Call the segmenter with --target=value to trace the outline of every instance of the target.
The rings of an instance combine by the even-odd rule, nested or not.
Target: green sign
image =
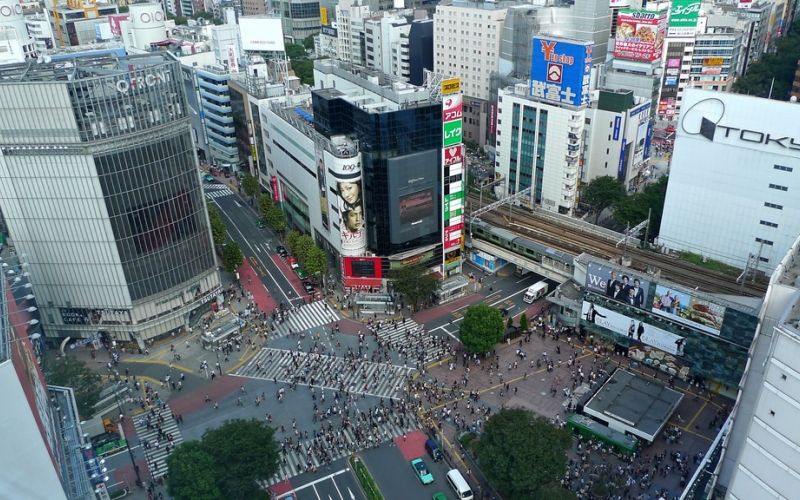
[[[462,120],[460,119],[449,122],[443,123],[443,147],[453,146],[462,143]]]
[[[669,28],[696,28],[701,5],[701,0],[673,0],[670,13]]]

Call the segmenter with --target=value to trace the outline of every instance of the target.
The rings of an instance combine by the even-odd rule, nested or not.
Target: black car
[[[307,293],[311,294],[315,294],[315,289],[313,285],[308,281],[303,281],[303,286]]]
[[[277,246],[276,250],[278,254],[282,257],[287,257],[288,255],[288,253],[286,249],[282,246]]]
[[[502,307],[498,309],[501,313],[502,317],[504,317],[508,316],[509,312],[510,311],[506,308],[502,308]]]

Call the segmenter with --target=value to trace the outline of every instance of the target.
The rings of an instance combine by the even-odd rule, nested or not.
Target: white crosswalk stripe
[[[383,324],[376,332],[380,345],[384,346],[391,345],[393,350],[404,350],[409,359],[416,362],[421,360],[425,364],[442,359],[445,353],[441,340],[425,331],[423,327],[409,318],[402,322],[396,322],[395,325]]]
[[[284,337],[292,333],[304,332],[315,327],[326,325],[333,322],[339,321],[341,317],[336,310],[325,301],[319,300],[300,306],[295,310],[287,313],[282,321],[274,321],[273,323],[275,330],[269,333],[270,338],[279,338]]]
[[[220,185],[219,187],[215,187],[214,189],[210,189],[206,188],[205,193],[207,198],[211,199],[233,195],[233,191],[227,186]]]
[[[310,385],[330,391],[340,391],[357,395],[363,394],[398,400],[402,397],[408,378],[416,370],[413,368],[362,361],[355,366],[348,360],[341,357],[315,354],[268,348],[264,348],[249,362],[233,375],[239,376],[279,381],[289,383],[295,381],[300,385]]]
[[[143,414],[135,419],[135,426],[138,438],[145,456],[152,477],[157,478],[167,473],[166,459],[169,454],[166,446],[167,440],[161,439],[157,448],[156,443],[158,439],[158,425],[165,435],[172,435],[174,446],[180,445],[183,439],[168,404],[163,410],[155,410],[155,417],[150,413]],[[163,422],[159,421],[158,414],[163,418]],[[146,419],[151,424],[148,430]],[[144,445],[149,442],[149,448]]]

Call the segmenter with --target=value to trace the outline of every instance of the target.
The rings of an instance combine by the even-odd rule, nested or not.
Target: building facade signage
[[[701,6],[701,0],[673,0],[667,32],[669,36],[691,36],[695,33]]]
[[[533,39],[530,92],[531,97],[548,101],[577,106],[589,105],[590,79],[592,63],[593,47],[592,43],[582,44],[569,42],[553,38],[542,38],[538,37]]]
[[[464,154],[462,142],[462,123],[463,97],[460,91],[460,79],[450,79],[442,81],[442,118],[443,126],[442,161],[442,230],[443,258],[441,271],[444,278],[461,272],[461,251],[456,256],[451,250],[460,246],[463,236],[463,213],[464,185],[465,179],[463,158]]]
[[[152,74],[136,75],[138,76],[131,75],[127,78],[117,80],[115,84],[116,90],[120,93],[127,94],[131,89],[151,87],[171,82],[172,73],[165,71]]]
[[[618,58],[650,62],[661,58],[666,30],[666,12],[651,12],[631,10],[621,10],[619,14],[614,49],[614,56]]]

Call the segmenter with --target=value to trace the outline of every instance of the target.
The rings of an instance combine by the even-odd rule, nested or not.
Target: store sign
[[[695,33],[701,6],[701,0],[673,0],[669,18],[668,33],[669,36],[690,36]]]
[[[443,146],[446,147],[459,144],[461,143],[462,135],[462,120],[461,119],[450,122],[443,123]]]
[[[236,48],[232,43],[227,46],[227,54],[228,66],[231,74],[238,74],[239,72],[238,60],[236,52]]]
[[[322,26],[321,30],[323,35],[329,36],[331,37],[338,38],[338,29],[336,28],[331,27],[327,26]]]
[[[618,58],[650,62],[661,58],[666,30],[666,13],[626,10],[621,10],[619,14],[614,49],[614,56]]]
[[[449,122],[462,119],[462,105],[463,103],[461,94],[450,95],[443,98],[443,122]]]
[[[271,184],[272,188],[273,200],[276,203],[280,203],[280,196],[277,176],[273,175],[271,178]]]
[[[454,165],[463,162],[463,145],[459,144],[457,145],[444,148],[444,165],[447,166]]]
[[[460,78],[455,78],[451,79],[446,79],[441,82],[441,91],[442,95],[446,95],[460,92]]]
[[[127,94],[131,88],[149,88],[171,82],[172,73],[168,71],[162,71],[151,74],[147,74],[140,76],[130,76],[130,78],[117,80],[115,84],[116,90],[120,93]]]
[[[718,57],[714,57],[716,58],[704,58],[703,61],[703,66],[720,66],[724,65],[724,58]]]
[[[592,64],[593,44],[581,44],[568,42],[561,39],[537,37],[533,39],[530,92],[531,97],[539,99],[577,106],[587,105],[589,101],[590,77]]]

